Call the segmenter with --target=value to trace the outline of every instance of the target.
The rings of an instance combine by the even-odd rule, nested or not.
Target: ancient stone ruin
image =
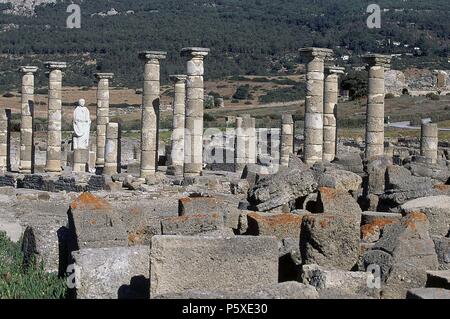
[[[0,117],[0,228],[16,241],[23,235],[24,263],[41,262],[47,271],[71,278],[68,287],[70,297],[84,299],[150,298],[155,299],[241,298],[284,299],[353,298],[450,298],[450,191],[449,146],[439,143],[437,124],[423,124],[420,141],[415,144],[384,139],[385,71],[389,68],[390,56],[370,54],[364,57],[369,73],[366,131],[364,143],[340,138],[337,129],[339,77],[345,70],[330,63],[333,50],[321,48],[307,48],[299,50],[306,58],[307,89],[303,132],[299,131],[291,114],[282,114],[280,127],[261,131],[250,114],[228,118],[226,130],[204,130],[203,123],[205,94],[203,77],[209,49],[192,47],[180,50],[186,60],[186,74],[170,76],[174,90],[171,144],[164,155],[159,142],[160,73],[167,52],[149,50],[138,54],[144,63],[140,147],[134,149],[134,162],[122,161],[121,125],[110,120],[109,104],[111,73],[95,74],[98,83],[96,114],[88,114],[81,99],[75,111],[72,149],[67,149],[62,137],[61,119],[63,70],[71,67],[63,62],[49,62],[48,121],[45,168],[37,165],[33,129],[34,76],[39,70],[33,66],[22,66],[22,89],[19,167],[16,171],[11,165],[10,110],[1,109]],[[91,119],[96,119],[94,141],[88,141]]]

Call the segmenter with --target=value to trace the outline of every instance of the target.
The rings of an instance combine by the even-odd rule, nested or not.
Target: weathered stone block
[[[230,238],[198,237],[166,236],[156,236],[152,238],[151,253],[151,297],[153,298],[159,295],[173,293],[180,293],[190,290],[214,291],[235,290],[245,288],[250,288],[262,285],[270,285],[278,283],[278,244],[276,239],[272,237],[237,236]]]
[[[149,283],[149,275],[150,253],[149,247],[145,246],[135,246],[131,247],[116,247],[92,249],[83,249],[73,252],[72,256],[75,262],[76,294],[76,299],[148,299],[150,290]]]

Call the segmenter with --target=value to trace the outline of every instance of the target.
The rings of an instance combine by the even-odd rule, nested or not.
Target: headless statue
[[[77,106],[74,111],[73,122],[74,133],[73,140],[73,149],[89,149],[90,125],[91,125],[90,114],[89,109],[85,105],[85,99],[80,99]]]

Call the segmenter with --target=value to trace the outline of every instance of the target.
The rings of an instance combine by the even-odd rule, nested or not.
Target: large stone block
[[[75,262],[76,294],[76,299],[148,299],[150,290],[149,281],[150,249],[146,246],[135,246],[131,247],[116,247],[92,249],[83,249],[73,252],[72,256]]]
[[[151,297],[172,293],[180,293],[190,290],[219,291],[234,290],[259,286],[276,284],[278,280],[278,243],[274,237],[264,237],[238,236],[230,238],[198,237],[168,236],[153,236],[151,250]]]
[[[72,202],[68,212],[69,228],[72,234],[74,242],[72,251],[84,248],[93,248],[121,246],[128,246],[126,230],[119,217],[108,202],[89,193],[82,193],[76,200]]]
[[[440,195],[442,196],[434,196],[426,197],[415,199],[406,203],[401,206],[401,210],[403,214],[407,214],[415,212],[421,212],[427,215],[430,225],[430,234],[432,235],[445,237],[450,231],[450,196]]]
[[[437,270],[439,265],[433,242],[428,234],[429,224],[426,214],[414,212],[403,218],[400,223],[385,226],[381,239],[374,245],[372,249],[366,252],[363,257],[364,267],[374,266],[379,267],[381,274],[382,296],[385,298],[405,298],[408,289],[420,287],[424,287],[427,279],[426,271],[431,270]]]
[[[223,216],[218,213],[212,213],[208,214],[193,214],[175,217],[168,217],[161,220],[161,229],[163,235],[179,235],[188,236],[195,235],[207,232],[216,231],[222,229],[224,226]]]
[[[288,238],[294,239],[298,244],[300,237],[300,231],[302,220],[304,215],[300,215],[288,213],[276,214],[262,214],[257,212],[254,212],[247,214],[248,224],[247,235],[262,236],[275,236],[278,240],[282,240]]]

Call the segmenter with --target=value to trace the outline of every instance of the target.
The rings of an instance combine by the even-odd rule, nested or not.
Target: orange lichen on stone
[[[361,228],[361,234],[364,238],[374,234],[378,231],[381,230],[387,225],[391,224],[396,223],[396,221],[391,219],[383,218],[375,218],[372,222],[372,223],[364,225]]]
[[[427,215],[421,212],[412,212],[408,214],[406,219],[403,223],[406,227],[411,229],[412,230],[416,230],[416,223],[419,222],[425,222],[428,220]]]
[[[321,196],[330,200],[332,200],[337,197],[338,191],[335,189],[325,187],[321,187],[320,189],[319,187],[319,192],[320,196]]]
[[[71,203],[71,208],[74,209],[82,209],[97,210],[101,210],[110,209],[111,205],[105,200],[98,197],[88,192],[86,192],[81,194],[78,198]]]
[[[438,185],[434,185],[433,188],[439,191],[448,191],[450,189],[450,185],[440,184],[436,184]]]
[[[178,200],[183,204],[185,204],[191,202],[191,198],[189,197],[185,197]]]
[[[95,224],[96,226],[97,222],[95,219],[91,219],[93,220],[90,220],[90,224],[94,226]]]
[[[142,210],[136,207],[130,209],[130,213],[133,215],[138,215],[142,213]]]

